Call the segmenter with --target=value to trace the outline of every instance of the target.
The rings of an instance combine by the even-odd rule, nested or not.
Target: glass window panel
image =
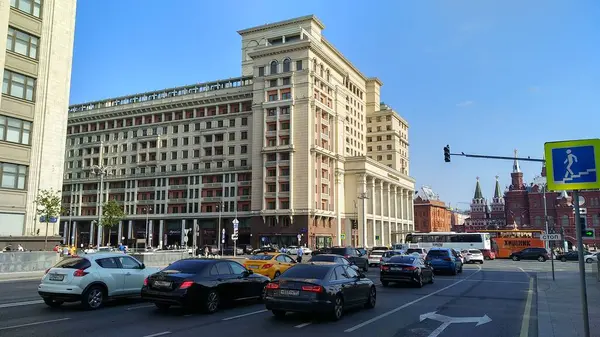
[[[7,129],[6,136],[6,140],[10,142],[16,142],[16,143],[20,142],[20,129],[16,129],[9,126]]]
[[[38,41],[38,38],[36,37],[31,37],[31,42],[29,55],[32,59],[33,58],[37,59]]]
[[[32,13],[32,1],[30,0],[19,0],[19,4],[18,8],[23,11],[27,13]]]
[[[41,9],[41,0],[36,0],[34,6],[33,12],[32,14],[37,17],[40,17]]]
[[[26,89],[26,92],[25,99],[32,101],[33,100],[33,96],[34,92],[33,86],[29,85],[28,85]]]
[[[26,176],[24,175],[19,175],[17,183],[17,188],[20,189],[25,189],[25,184]]]
[[[30,131],[28,130],[24,130],[22,134],[22,136],[21,143],[27,145],[31,144],[30,143]]]
[[[10,0],[10,4],[12,7],[16,7],[16,1],[18,0]]]

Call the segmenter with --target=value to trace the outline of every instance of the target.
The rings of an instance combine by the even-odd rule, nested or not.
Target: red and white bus
[[[491,244],[490,235],[487,233],[467,233],[445,232],[431,232],[429,233],[411,233],[406,236],[406,242],[410,248],[422,248],[429,249],[433,247],[445,247],[454,249],[460,252],[461,251],[467,249],[491,250]]]

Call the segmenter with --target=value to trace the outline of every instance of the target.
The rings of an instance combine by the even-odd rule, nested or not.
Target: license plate
[[[65,275],[63,274],[50,274],[49,279],[51,281],[63,281]]]
[[[258,269],[258,266],[254,265],[250,265],[249,268],[254,269]]]
[[[154,285],[158,287],[171,287],[171,282],[163,281],[154,281]]]
[[[299,290],[281,290],[279,291],[280,295],[285,296],[298,296],[299,294]]]
[[[402,269],[403,268],[392,267],[391,270],[394,271],[401,271]]]

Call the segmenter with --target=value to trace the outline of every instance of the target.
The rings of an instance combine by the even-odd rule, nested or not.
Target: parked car
[[[410,255],[414,253],[418,254],[421,258],[425,259],[427,255],[427,250],[424,248],[408,248],[406,251],[406,255]]]
[[[386,250],[373,250],[369,252],[368,259],[369,266],[379,265],[382,257]]]
[[[58,307],[67,302],[80,302],[85,309],[100,309],[108,299],[126,297],[137,297],[146,277],[151,274],[157,272],[160,268],[148,268],[136,259],[122,253],[94,253],[83,256],[74,256],[65,258],[46,271],[38,288],[38,293],[49,307]]]
[[[393,257],[399,255],[404,255],[403,251],[401,250],[390,250],[385,252],[384,252],[381,258],[380,259],[380,264],[388,261]]]
[[[270,246],[264,246],[262,247],[254,250],[250,253],[253,255],[264,253],[274,253],[279,251],[274,247]]]
[[[562,261],[562,262],[571,261],[578,261],[579,259],[578,260],[579,255],[577,251],[570,251],[563,254],[558,254],[556,257],[556,259]],[[585,256],[584,259],[585,261]]]
[[[597,253],[590,253],[584,256],[584,259],[586,263],[590,263],[597,262],[600,254],[600,252],[595,252]]]
[[[264,253],[262,254],[252,255],[245,260],[243,264],[245,268],[259,274],[269,277],[270,279],[274,279],[280,276],[283,272],[297,263],[297,261],[287,254],[279,253]]]
[[[513,261],[526,260],[537,260],[543,262],[550,258],[545,248],[531,247],[533,248],[527,248],[520,251],[514,252],[509,256]]]
[[[434,247],[429,250],[426,257],[425,262],[429,263],[432,268],[434,272],[448,271],[455,275],[463,272],[463,265],[460,258],[456,254],[454,250],[448,248]]]
[[[483,253],[485,261],[486,260],[494,260],[496,259],[496,255],[495,252],[489,249],[481,249],[482,254]]]
[[[235,261],[224,259],[184,259],[175,262],[162,270],[149,276],[144,282],[141,292],[142,299],[155,304],[161,310],[165,310],[174,305],[186,308],[199,308],[208,313],[215,313],[224,301],[237,301],[251,299],[263,299],[265,288],[269,281],[268,277],[254,273]]]
[[[483,252],[477,249],[470,249],[468,250],[464,250],[462,251],[462,255],[464,258],[464,262],[467,263],[478,263],[483,264],[484,262],[484,257]]]
[[[362,255],[358,250],[352,247],[334,247],[329,249],[329,254],[333,254],[343,256],[349,260],[352,263],[356,265],[365,272],[369,271],[368,270],[369,264],[367,257]]]
[[[430,264],[425,262],[424,260],[417,256],[407,255],[400,255],[398,256],[394,256],[380,266],[380,281],[384,287],[388,286],[390,282],[407,282],[412,283],[419,287],[423,287],[425,283],[434,283],[434,277],[433,270]]]
[[[339,320],[347,309],[354,307],[374,308],[376,304],[376,288],[373,282],[364,275],[345,265],[325,262],[315,262],[308,264],[299,264],[287,270],[278,279],[271,282],[266,286],[265,303],[266,309],[271,311],[276,318],[283,318],[287,312],[295,312],[325,314],[334,320]]]

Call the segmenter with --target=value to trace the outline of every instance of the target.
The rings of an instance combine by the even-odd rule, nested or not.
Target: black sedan
[[[219,308],[221,303],[225,301],[236,301],[250,299],[263,299],[265,288],[269,281],[267,277],[256,274],[234,261],[223,259],[218,260],[212,259],[184,259],[175,262],[159,272],[151,275],[145,280],[141,292],[142,299],[153,303],[160,309],[165,310],[173,305],[182,306],[186,308],[198,308],[209,313],[215,313]]]
[[[390,282],[407,282],[412,283],[420,287],[424,286],[424,282],[433,283],[434,281],[434,277],[433,268],[424,261],[420,257],[411,255],[402,255],[400,256],[394,256],[380,266],[380,279],[383,286],[388,286]]]
[[[367,308],[374,308],[376,303],[376,288],[372,281],[349,266],[341,264],[325,262],[312,262],[308,264],[297,264],[286,271],[277,279],[268,284],[266,289],[265,300],[266,309],[271,310],[276,318],[284,317],[287,312],[298,312],[324,314],[335,320],[339,320],[346,309],[359,306]]]

